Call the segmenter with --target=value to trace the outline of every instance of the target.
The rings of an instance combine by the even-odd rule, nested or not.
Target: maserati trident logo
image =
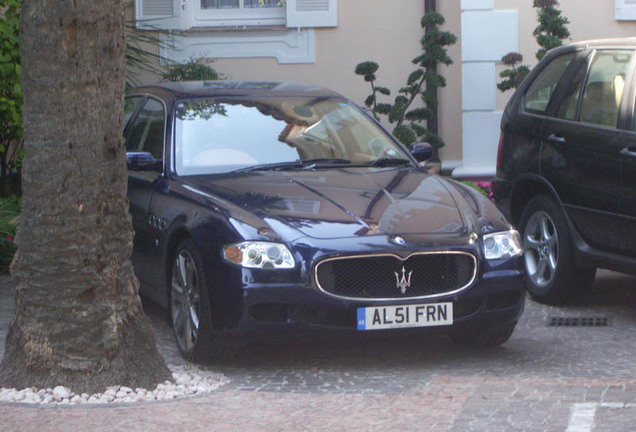
[[[394,272],[396,279],[396,287],[400,289],[402,294],[406,294],[406,289],[410,287],[411,283],[411,276],[414,271],[410,271],[407,276],[405,268],[406,267],[402,267],[401,274],[401,278],[399,272]]]

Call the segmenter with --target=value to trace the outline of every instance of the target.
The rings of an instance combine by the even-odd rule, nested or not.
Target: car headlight
[[[269,270],[270,269],[290,269],[295,267],[295,261],[290,251],[285,245],[276,243],[266,242],[249,241],[240,243],[228,245],[223,248],[223,255],[224,259],[232,263],[240,265],[247,268],[253,268]]]
[[[521,255],[522,251],[521,242],[519,234],[516,230],[509,230],[511,231],[493,233],[484,235],[483,239],[485,255],[485,259],[494,259],[509,258]]]

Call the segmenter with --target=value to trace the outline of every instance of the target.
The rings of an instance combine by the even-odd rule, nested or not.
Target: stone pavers
[[[447,339],[442,337],[353,340],[324,338],[273,344],[265,343],[245,349],[233,359],[210,367],[232,380],[212,394],[178,401],[119,406],[87,407],[40,407],[0,404],[0,431],[39,431],[110,430],[147,431],[248,430],[276,431],[393,430],[413,431],[434,430],[469,431],[583,431],[586,420],[594,431],[628,430],[636,420],[636,278],[600,271],[593,291],[572,307],[552,308],[529,301],[521,321],[511,340],[501,348],[480,352],[457,348]],[[161,311],[151,306],[146,309],[155,327],[160,350],[169,363],[182,363]],[[585,317],[602,316],[609,318],[609,327],[549,327],[551,317]],[[8,322],[8,280],[0,280],[0,337],[3,345]],[[582,423],[574,430],[577,417]]]

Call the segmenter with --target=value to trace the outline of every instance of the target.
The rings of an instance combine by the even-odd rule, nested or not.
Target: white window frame
[[[615,19],[617,20],[632,21],[636,20],[636,0],[615,0]]]
[[[186,31],[191,29],[222,28],[230,30],[235,29],[244,29],[248,27],[278,27],[298,29],[305,28],[338,27],[338,0],[287,0],[283,7],[269,8],[214,9],[205,9],[201,7],[201,0],[135,0],[137,27],[141,29],[156,29]],[[239,0],[241,8],[244,0]]]
[[[229,27],[252,26],[277,26],[284,25],[286,21],[286,4],[281,7],[271,8],[243,8],[244,0],[239,0],[239,9],[205,9],[201,7],[201,0],[194,0],[196,3],[193,8],[194,16],[194,27]]]

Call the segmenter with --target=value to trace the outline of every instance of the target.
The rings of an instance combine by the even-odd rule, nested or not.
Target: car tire
[[[169,297],[168,306],[168,318],[174,333],[177,346],[181,354],[186,360],[201,363],[219,359],[225,352],[224,348],[214,333],[211,325],[212,319],[210,309],[209,293],[210,285],[203,270],[203,262],[192,240],[186,238],[176,248],[171,261],[171,269],[168,278]]]
[[[581,267],[576,264],[573,243],[566,218],[557,202],[549,196],[541,194],[534,197],[528,202],[520,218],[519,228],[522,236],[523,256],[526,273],[525,280],[527,289],[533,299],[542,303],[556,305],[570,302],[583,293],[593,284],[596,268]]]
[[[518,321],[514,321],[485,327],[470,327],[455,331],[450,334],[452,341],[456,344],[463,347],[475,349],[485,349],[497,347],[508,341],[513,333]]]

